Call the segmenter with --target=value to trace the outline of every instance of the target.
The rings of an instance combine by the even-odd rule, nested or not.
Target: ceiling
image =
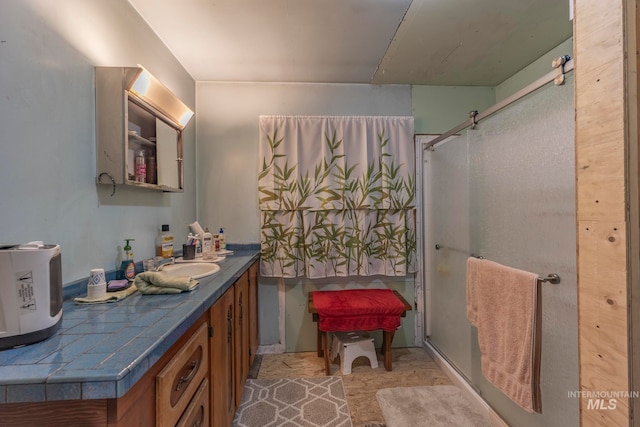
[[[569,18],[569,0],[179,0],[129,0],[196,81],[296,82],[496,86],[571,36],[572,24]]]

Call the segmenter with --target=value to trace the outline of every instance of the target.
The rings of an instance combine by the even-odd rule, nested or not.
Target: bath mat
[[[271,379],[247,379],[242,400],[236,412],[233,423],[234,427],[300,426],[347,427],[352,427],[350,415],[346,400],[341,377],[319,377],[321,378]]]
[[[454,426],[477,427],[491,427],[491,422],[488,416],[481,411],[458,387],[446,385],[440,386],[430,386],[404,387],[381,389],[377,391],[376,397],[384,417],[387,427],[447,427]]]

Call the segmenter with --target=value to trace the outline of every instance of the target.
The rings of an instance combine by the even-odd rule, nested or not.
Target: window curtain
[[[261,218],[261,274],[268,277],[295,277],[304,275],[310,278],[341,276],[372,275],[403,276],[416,271],[415,183],[413,138],[414,128],[413,117],[260,116],[259,121],[259,206]]]

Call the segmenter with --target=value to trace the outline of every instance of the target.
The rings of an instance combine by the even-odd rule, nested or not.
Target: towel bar
[[[540,277],[539,276],[537,280],[541,283],[545,283],[558,284],[562,281],[560,277],[557,273],[552,273],[544,277]],[[435,246],[435,250],[448,249],[459,252],[466,252],[456,248],[452,248],[446,247],[436,243]],[[468,254],[472,257],[480,259],[484,259],[482,255]]]
[[[559,275],[555,273],[551,273],[553,274],[550,274],[546,277],[538,277],[538,281],[542,283],[548,282],[552,284],[556,284],[560,283],[561,280]]]
[[[561,280],[560,276],[556,273],[552,273],[550,274],[549,274],[545,277],[539,277],[537,278],[538,282],[543,283],[560,284]],[[471,254],[472,257],[480,259],[484,259],[484,257]]]

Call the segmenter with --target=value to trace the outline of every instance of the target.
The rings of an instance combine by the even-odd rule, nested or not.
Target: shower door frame
[[[417,309],[416,324],[416,341],[423,345],[427,345],[431,330],[431,317],[429,278],[428,276],[432,270],[431,261],[431,248],[427,246],[430,241],[427,224],[427,204],[425,192],[427,175],[425,172],[426,150],[430,150],[432,146],[425,149],[425,145],[442,136],[441,134],[414,134],[416,161],[416,193],[419,197],[416,197],[417,212],[416,217],[416,226],[418,237],[417,253],[419,273],[416,277],[415,293]],[[443,139],[443,143],[456,138],[461,135],[455,134]]]

